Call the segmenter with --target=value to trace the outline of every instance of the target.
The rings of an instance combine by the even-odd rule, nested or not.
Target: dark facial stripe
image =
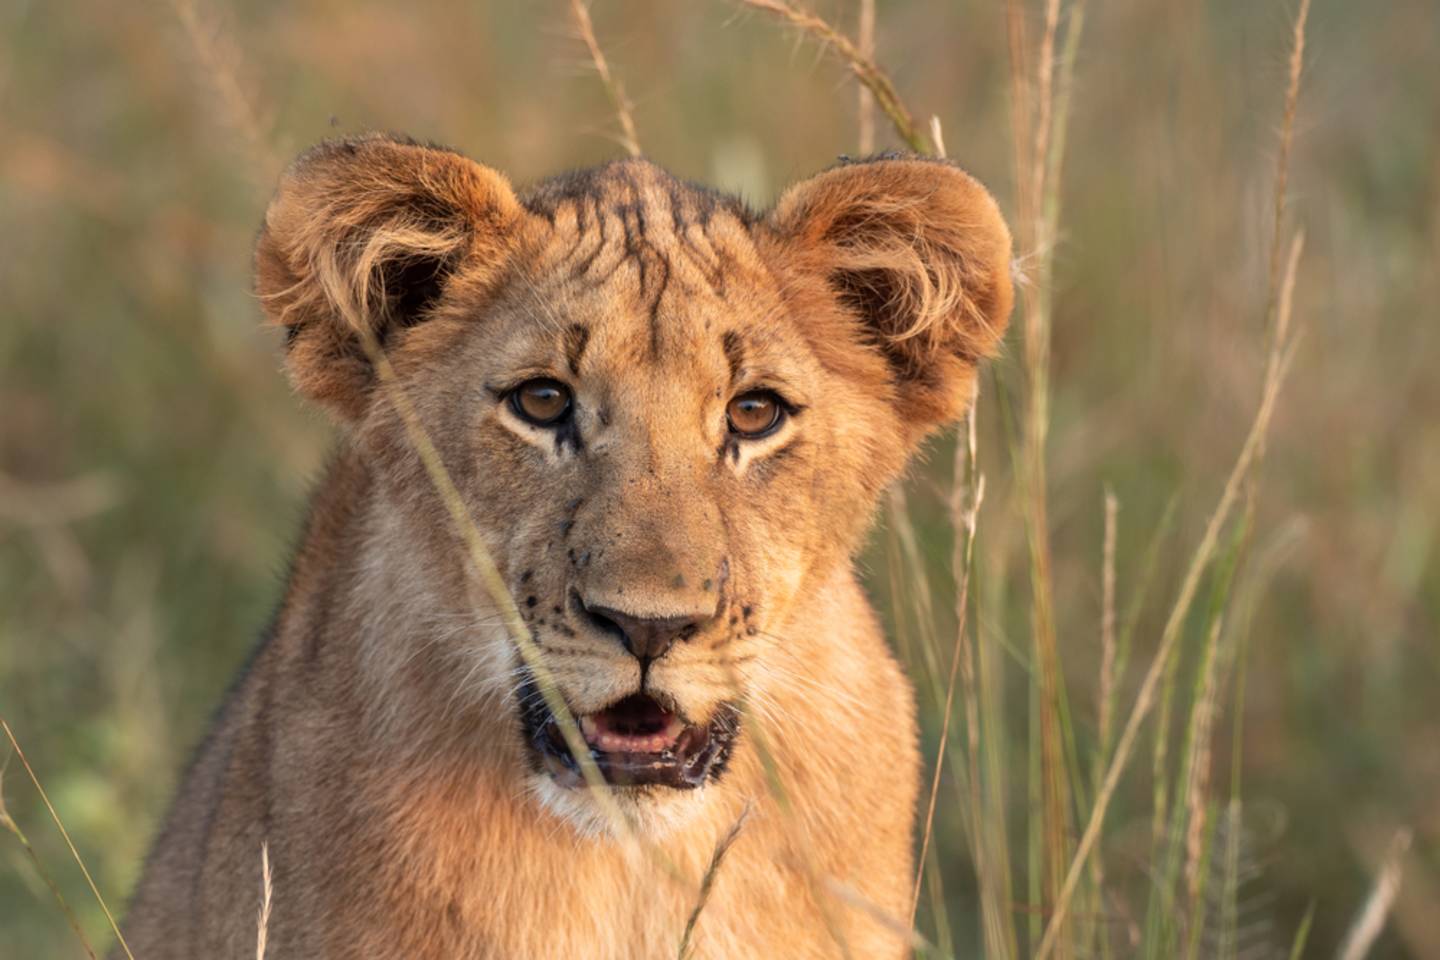
[[[699,228],[700,233],[706,237],[707,246],[711,246],[708,254],[700,249],[691,234],[692,224],[681,215],[682,201],[678,194],[672,193],[671,199],[674,224],[673,228],[680,252],[698,271],[715,294],[723,300],[726,295],[725,277],[721,263],[721,254],[713,248],[704,227]]]
[[[684,208],[684,202],[677,184],[671,182],[667,191],[672,218],[672,229],[677,238],[682,235],[687,224],[687,219]]]
[[[743,344],[739,335],[733,331],[726,331],[722,336],[722,345],[729,367],[732,387],[738,380],[740,372],[743,366],[744,358],[744,351]]]
[[[671,278],[671,265],[667,256],[648,239],[644,205],[636,200],[615,206],[614,214],[620,220],[624,233],[624,249],[626,258],[634,262],[638,270],[639,296],[648,309],[650,325],[650,346],[652,358],[659,355],[661,344],[660,304]]]
[[[596,259],[605,248],[607,244],[606,231],[607,226],[606,218],[600,209],[597,201],[591,199],[590,204],[593,210],[598,236],[591,249],[580,261],[575,267],[572,274],[576,279],[587,275]],[[584,207],[582,200],[578,205]]]
[[[653,255],[655,256],[655,266],[658,270],[658,281],[651,291],[642,291],[642,296],[648,297],[651,334],[651,357],[658,357],[660,350],[661,328],[659,317],[660,304],[670,281],[671,267],[668,259],[656,251]]]
[[[590,338],[590,330],[582,324],[572,324],[565,332],[564,336],[567,364],[572,375],[578,376],[580,363]]]

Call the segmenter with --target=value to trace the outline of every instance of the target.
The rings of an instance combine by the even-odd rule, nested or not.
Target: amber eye
[[[731,400],[726,410],[729,427],[732,433],[747,439],[758,439],[773,433],[784,420],[785,413],[782,403],[776,395],[769,391],[754,391],[737,396]]]
[[[561,422],[569,415],[571,408],[571,393],[565,385],[553,379],[543,378],[526,381],[510,393],[510,403],[515,413],[528,422],[537,426],[554,426]]]

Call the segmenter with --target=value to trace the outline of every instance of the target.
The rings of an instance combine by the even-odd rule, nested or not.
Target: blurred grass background
[[[306,494],[330,443],[326,422],[290,396],[249,287],[250,247],[275,175],[293,153],[323,137],[379,127],[453,145],[523,182],[618,155],[612,110],[561,3],[263,0],[217,5],[7,2],[0,23],[0,703],[112,906],[122,903],[185,760],[275,602]],[[1389,836],[1402,825],[1416,831],[1393,916],[1372,957],[1440,957],[1440,531],[1440,6],[1426,0],[1370,4],[1316,0],[1289,188],[1293,220],[1307,231],[1294,314],[1306,331],[1271,434],[1252,556],[1236,592],[1251,618],[1242,759],[1250,878],[1243,899],[1258,957],[1280,951],[1313,903],[1312,955],[1330,955],[1364,899]],[[1238,450],[1259,392],[1274,163],[1292,8],[1288,2],[1092,3],[1075,76],[1055,273],[1050,492],[1057,631],[1079,738],[1094,740],[1104,489],[1119,498],[1116,576],[1123,611],[1142,575],[1145,550],[1173,499],[1175,524],[1159,546],[1121,713],[1150,654],[1184,564]],[[645,153],[674,171],[768,203],[784,185],[856,150],[855,92],[848,74],[809,43],[728,2],[595,1],[595,30],[632,100]],[[1004,11],[998,2],[879,0],[878,53],[916,114],[940,116],[949,152],[1014,208]],[[1023,390],[1017,337],[981,393],[981,466],[988,480],[976,564],[980,632],[1020,653],[1028,642],[1027,560],[1009,441]],[[9,836],[0,836],[0,958],[82,956],[63,918]],[[953,637],[946,441],[907,485],[921,552],[932,569],[938,637]],[[1106,826],[1109,869],[1143,884],[1149,870],[1149,745],[1144,741]],[[15,762],[9,763],[3,793],[97,944],[108,941],[103,920]],[[956,943],[975,944],[974,879],[947,772],[935,833]],[[863,563],[896,630],[914,630],[914,611],[896,614],[883,526]],[[853,31],[853,3],[824,2],[815,9]],[[1024,689],[1008,698],[1014,734],[1024,742]],[[930,757],[940,711],[922,691]],[[1131,922],[1120,904],[1107,919],[1123,947]],[[1228,779],[1229,731],[1221,730],[1215,776]],[[1024,822],[1023,767],[1008,799]]]

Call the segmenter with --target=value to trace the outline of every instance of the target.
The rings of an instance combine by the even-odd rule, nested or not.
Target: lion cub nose
[[[677,640],[688,639],[714,618],[712,614],[663,617],[639,617],[611,607],[582,604],[584,611],[596,626],[619,637],[628,651],[643,663],[658,659],[666,654]]]

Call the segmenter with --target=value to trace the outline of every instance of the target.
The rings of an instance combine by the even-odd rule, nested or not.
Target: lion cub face
[[[978,358],[993,350],[1010,309],[1009,236],[989,194],[958,169],[936,162],[889,158],[839,167],[794,187],[763,217],[728,198],[680,182],[645,161],[626,161],[548,181],[518,198],[502,176],[454,153],[375,137],[318,147],[289,171],[269,211],[257,254],[257,285],[272,318],[287,329],[289,372],[299,388],[348,423],[373,459],[387,536],[374,563],[409,566],[429,584],[412,628],[397,624],[393,655],[437,697],[499,695],[515,735],[506,755],[552,807],[593,826],[596,812],[554,716],[483,594],[471,585],[454,531],[358,338],[357,326],[374,332],[486,541],[598,769],[636,812],[701,802],[743,740],[745,707],[775,704],[795,681],[771,663],[776,645],[834,642],[806,629],[806,602],[851,556],[878,495],[926,433],[964,412]],[[421,640],[419,624],[469,616],[476,627]]]

